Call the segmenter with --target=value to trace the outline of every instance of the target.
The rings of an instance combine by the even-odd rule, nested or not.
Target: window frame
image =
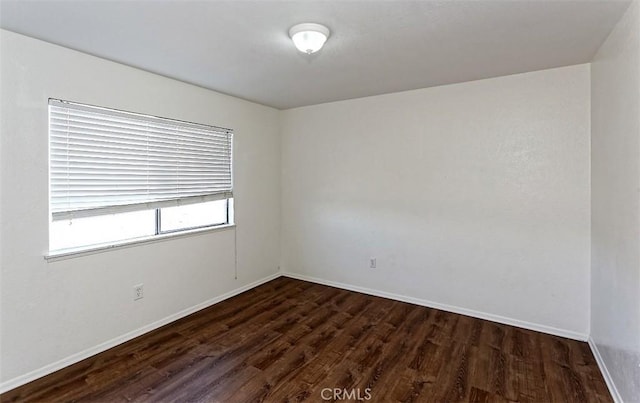
[[[52,223],[56,221],[53,217],[52,206],[52,192],[51,131],[52,126],[48,125],[48,192],[48,241],[47,252],[43,257],[48,261],[56,261],[110,250],[163,241],[188,236],[192,236],[235,227],[234,199],[233,190],[229,193],[229,197],[218,199],[225,202],[225,222],[192,226],[166,230],[162,230],[162,209],[181,206],[158,206],[148,210],[154,210],[154,234],[140,237],[120,239],[99,243],[51,250]],[[232,129],[226,129],[205,124],[201,126],[209,126],[214,128],[227,130],[230,137],[230,155],[229,166],[231,178],[231,189],[233,189],[233,161],[233,141],[234,137]],[[118,112],[129,113],[161,119],[176,120],[150,115],[145,115],[133,112],[129,112],[111,108],[97,107]],[[128,212],[125,210],[121,211],[108,212],[104,214],[97,214],[94,216],[103,216]],[[184,206],[206,203],[207,201],[184,204]],[[51,109],[48,107],[48,122],[51,118]],[[90,107],[96,106],[88,104],[78,104]],[[201,125],[196,123],[183,121],[188,124]],[[51,101],[57,99],[49,98],[49,106]],[[218,210],[218,214],[223,213]],[[83,218],[79,215],[78,219]]]
[[[80,257],[108,251],[121,249],[187,237],[197,236],[209,233],[224,231],[231,229],[235,230],[236,226],[235,219],[235,211],[234,198],[227,199],[227,224],[199,226],[173,231],[168,231],[148,236],[126,239],[105,243],[88,245],[55,250],[49,250],[44,255],[44,259],[48,262],[52,263],[58,261]],[[52,223],[50,218],[49,223]],[[48,232],[49,237],[51,232]]]

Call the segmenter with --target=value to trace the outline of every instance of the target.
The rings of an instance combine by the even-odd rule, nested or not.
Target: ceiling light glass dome
[[[330,32],[328,28],[322,25],[315,23],[304,23],[293,26],[289,31],[289,34],[297,49],[308,54],[314,53],[321,49],[329,36]]]

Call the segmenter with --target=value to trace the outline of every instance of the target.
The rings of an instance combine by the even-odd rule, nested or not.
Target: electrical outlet
[[[144,296],[144,288],[143,284],[139,284],[134,286],[134,301],[137,300],[142,299]]]
[[[373,258],[370,258],[370,263],[369,265],[371,269],[372,267],[372,269],[377,267],[377,259],[375,257],[371,257]]]

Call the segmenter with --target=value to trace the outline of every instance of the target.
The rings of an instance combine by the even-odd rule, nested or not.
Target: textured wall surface
[[[295,109],[283,111],[282,158],[282,262],[284,271],[442,304],[578,338],[586,338],[589,326],[589,181],[589,64]],[[369,269],[369,257],[377,257],[377,269]]]
[[[217,93],[5,31],[0,31],[2,92],[0,96],[1,120],[0,201],[2,252],[1,257],[1,382],[6,382],[123,335],[275,273],[279,262],[280,161],[278,111]],[[48,133],[47,101],[50,97],[226,127],[235,128],[235,207],[237,228],[112,251],[51,263],[44,261],[48,246]],[[139,283],[145,284],[145,298],[136,302],[132,300],[132,286]],[[238,279],[234,279],[234,233],[237,229]]]
[[[640,4],[635,1],[596,55],[592,65],[592,271],[591,336],[596,345],[619,394],[625,402],[640,402],[640,396],[640,138]]]

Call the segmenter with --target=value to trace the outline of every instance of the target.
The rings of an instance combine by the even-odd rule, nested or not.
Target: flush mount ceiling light
[[[289,34],[297,49],[304,53],[311,54],[316,52],[321,49],[329,36],[330,32],[328,28],[320,24],[314,23],[302,23],[294,26],[289,30]]]

